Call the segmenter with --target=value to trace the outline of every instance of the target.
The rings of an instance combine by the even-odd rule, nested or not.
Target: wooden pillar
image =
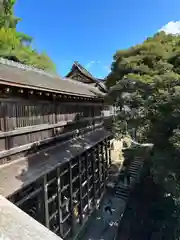
[[[78,157],[78,166],[79,180],[79,195],[80,199],[78,200],[80,200],[79,204],[80,208],[80,224],[82,224],[83,220],[83,216],[81,215],[83,215],[82,200],[82,182],[81,167],[81,157]]]
[[[104,187],[104,191],[105,191],[105,187],[106,175],[107,175],[106,172],[107,172],[106,167],[106,157],[104,157],[104,143],[103,141],[101,150],[102,154],[102,165],[103,173],[102,174]]]
[[[61,196],[61,184],[60,173],[60,169],[58,166],[57,171],[57,191],[58,203],[58,207],[59,223],[59,233],[62,238],[63,234],[63,230],[62,219],[62,210],[61,205],[62,207]]]
[[[69,166],[69,188],[70,204],[70,211],[72,223],[72,228],[71,230],[73,236],[74,231],[75,221],[74,217],[73,204],[73,192],[72,177],[72,172],[71,163],[70,160],[68,164]]]
[[[88,211],[90,209],[89,202],[89,184],[90,186],[89,181],[88,166],[88,153],[86,150],[85,155],[85,163],[86,173],[87,185],[87,189],[88,193],[87,191],[88,205]]]
[[[106,179],[107,178],[108,166],[108,153],[107,142],[107,138],[104,142],[104,149],[105,153],[104,164],[104,178]]]
[[[95,207],[96,203],[96,195],[95,180],[95,151],[94,153],[95,149],[93,149],[97,147],[98,146],[94,146],[92,149],[92,167],[93,173],[92,171],[93,185],[93,196],[94,194],[93,199],[93,204]]]
[[[45,225],[48,229],[49,227],[49,213],[48,198],[48,190],[47,179],[47,175],[44,175],[43,180],[43,185],[44,201],[44,209],[45,215],[44,213],[45,217]]]
[[[111,158],[111,151],[110,140],[108,138],[108,147],[109,155],[108,153],[109,157],[108,162],[109,162],[109,166],[111,166],[112,163]]]
[[[101,176],[100,166],[102,159],[102,153],[101,149],[102,151],[101,146],[102,148],[101,144],[102,143],[98,144],[98,150],[97,154],[96,158],[97,156],[98,166],[98,181],[99,191],[99,195],[101,195],[101,180],[100,182]],[[100,156],[101,154],[101,158]]]

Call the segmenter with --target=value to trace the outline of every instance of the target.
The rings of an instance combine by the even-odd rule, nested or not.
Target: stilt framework
[[[111,163],[111,158],[109,149],[110,145],[110,139],[108,138],[101,142],[100,142],[80,155],[61,165],[57,168],[52,170],[47,174],[38,179],[27,187],[12,195],[9,199],[24,211],[58,235],[65,239],[72,239],[77,234],[92,213],[103,196],[105,191],[106,181],[108,177],[108,169]]]

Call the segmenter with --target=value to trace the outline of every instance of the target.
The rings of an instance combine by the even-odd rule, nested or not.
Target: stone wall
[[[59,237],[35,220],[28,215],[9,201],[0,195],[0,239],[7,240],[61,240],[63,239]]]
[[[119,164],[121,165],[124,160],[124,158],[123,154],[122,149],[127,147],[128,149],[131,145],[131,141],[129,137],[125,137],[121,139],[120,140],[116,139],[115,138],[111,140],[111,155],[112,163],[115,164]]]

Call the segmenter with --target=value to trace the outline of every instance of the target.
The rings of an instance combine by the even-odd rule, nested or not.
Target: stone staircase
[[[124,181],[124,173],[120,172],[119,175],[119,180],[115,187],[115,195],[116,197],[124,200],[127,201],[131,190],[134,186],[139,180],[139,177],[143,166],[143,162],[142,158],[136,157],[134,161],[132,163],[129,168],[130,178],[130,185],[125,184]]]

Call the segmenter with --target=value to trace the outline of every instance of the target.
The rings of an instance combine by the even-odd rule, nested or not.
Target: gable
[[[76,81],[81,82],[83,83],[92,85],[97,88],[102,92],[107,93],[107,90],[105,85],[103,81],[102,83],[102,79],[100,80],[92,76],[93,75],[89,72],[82,66],[77,62],[74,62],[74,63],[71,70],[66,76],[68,78],[70,78]]]
[[[88,77],[81,73],[78,68],[73,68],[69,74],[68,73],[67,77],[75,80],[78,81],[85,83],[94,83],[94,80]]]

